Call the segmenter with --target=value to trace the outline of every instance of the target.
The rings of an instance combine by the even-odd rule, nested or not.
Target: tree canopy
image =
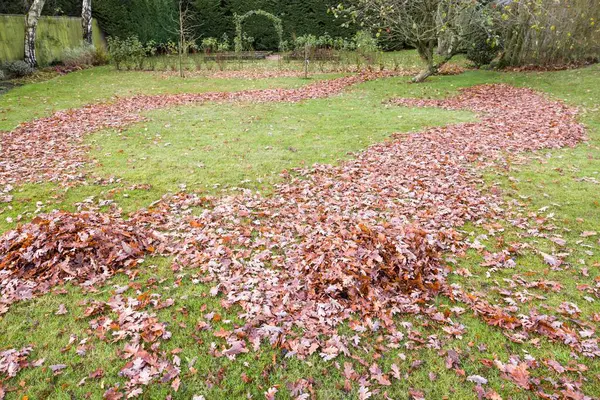
[[[427,65],[427,69],[414,80],[420,81],[437,72],[438,68],[456,54],[465,51],[474,27],[482,27],[485,21],[482,11],[485,7],[482,3],[471,0],[348,0],[343,3],[339,4],[336,10],[338,14],[348,16],[354,21],[371,29],[386,33],[388,40],[407,44],[417,49],[420,56]],[[443,58],[438,64],[434,59],[434,51],[437,47]]]

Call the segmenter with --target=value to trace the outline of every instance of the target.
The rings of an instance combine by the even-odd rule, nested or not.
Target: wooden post
[[[307,44],[305,44],[304,49],[304,71],[305,79],[308,79],[308,75],[309,57],[309,45]]]

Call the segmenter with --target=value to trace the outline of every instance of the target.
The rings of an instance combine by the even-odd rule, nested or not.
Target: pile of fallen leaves
[[[255,68],[254,69],[234,70],[224,70],[208,71],[204,70],[200,71],[190,71],[185,74],[189,76],[196,76],[207,77],[213,79],[234,79],[255,80],[262,79],[285,78],[297,78],[305,76],[303,72],[295,70],[278,70]],[[178,71],[164,71],[159,73],[162,76],[168,77],[179,76]]]
[[[466,70],[465,68],[459,65],[455,64],[447,64],[449,63],[445,64],[439,69],[438,73],[441,75],[459,75],[465,72]]]
[[[364,300],[375,298],[379,290],[393,295],[410,293],[416,290],[437,292],[440,288],[441,254],[442,247],[438,238],[422,229],[411,226],[404,227],[392,237],[388,236],[391,232],[380,229],[376,230],[362,223],[347,229],[341,228],[337,235],[319,237],[302,249],[306,255],[306,277],[315,296],[331,296],[338,299],[347,300],[358,306]]]
[[[33,349],[32,347],[26,347],[20,350],[11,349],[0,352],[0,376],[4,375],[10,377],[16,376],[19,371],[29,365],[28,357]]]
[[[161,322],[153,315],[143,309],[152,304],[157,309],[170,306],[172,302],[161,303],[147,296],[140,296],[136,299],[116,295],[106,302],[94,302],[87,307],[84,315],[96,317],[89,322],[90,327],[98,338],[112,343],[126,341],[120,356],[127,361],[119,374],[128,380],[125,389],[130,397],[138,396],[144,391],[138,386],[143,386],[158,380],[164,383],[170,382],[175,388],[179,386],[180,361],[177,355],[170,356],[160,349],[160,341],[169,339],[171,334],[166,328],[166,324]],[[119,388],[114,387],[107,390],[107,396],[112,393],[118,393]],[[86,351],[84,346],[81,351]]]
[[[592,65],[596,62],[593,61],[585,61],[566,63],[551,65],[540,65],[530,64],[519,66],[510,66],[502,68],[504,71],[515,72],[530,72],[532,71],[537,72],[560,71],[581,68]]]
[[[38,283],[45,283],[52,286],[65,281],[75,279],[80,282],[97,280],[101,276],[108,277],[118,269],[134,267],[145,254],[154,250],[153,245],[155,240],[152,234],[117,217],[106,214],[91,212],[70,213],[66,212],[55,212],[50,214],[37,216],[33,221],[3,235],[0,239],[0,272],[8,272],[13,279],[32,280]]]
[[[238,79],[251,80],[281,78],[302,78],[305,76],[304,72],[296,69],[281,69],[277,70],[257,68],[248,68],[241,70],[228,70],[222,71],[218,70],[212,71],[191,71],[186,73],[186,75],[208,77],[212,79]],[[344,69],[320,71],[320,73],[349,73],[372,74],[374,73],[367,68],[360,68],[358,69],[354,66],[348,66]],[[406,69],[396,68],[392,71],[385,71],[387,74],[397,76],[412,76],[420,71],[416,68]],[[446,64],[441,70],[444,75],[452,75],[464,72],[464,68],[458,66]],[[179,75],[178,71],[166,71],[158,73],[166,77]]]

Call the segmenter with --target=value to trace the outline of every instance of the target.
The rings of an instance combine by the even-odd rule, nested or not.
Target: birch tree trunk
[[[92,15],[91,0],[83,0],[82,7],[82,18],[83,38],[86,43],[90,45],[93,43],[92,38]]]
[[[35,48],[36,31],[39,18],[45,2],[45,0],[34,0],[25,19],[25,61],[32,67],[37,67],[37,62]]]

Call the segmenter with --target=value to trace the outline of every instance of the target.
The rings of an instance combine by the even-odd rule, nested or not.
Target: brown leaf
[[[530,389],[530,375],[527,364],[522,362],[517,365],[509,364],[505,364],[504,372],[519,386],[524,389]]]
[[[565,372],[565,368],[559,363],[555,360],[551,360],[551,359],[546,361],[546,364],[559,374],[561,374]]]

